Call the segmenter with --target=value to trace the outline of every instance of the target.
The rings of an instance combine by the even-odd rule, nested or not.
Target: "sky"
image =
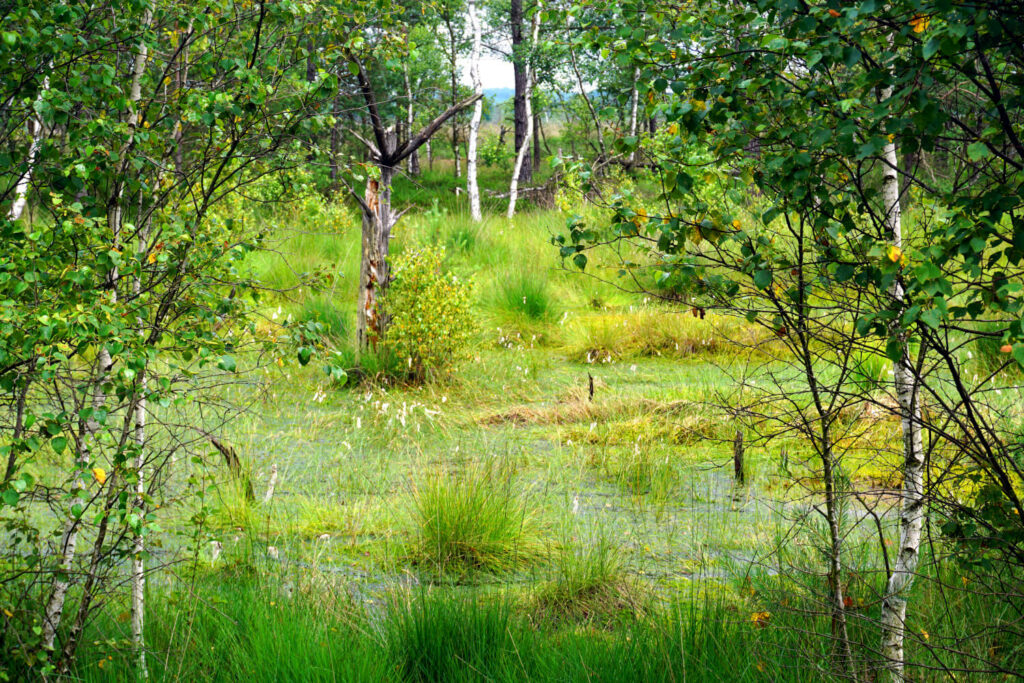
[[[506,38],[499,35],[489,34],[485,31],[483,39],[484,46],[482,51],[480,67],[482,85],[484,89],[505,88],[514,88],[514,72],[512,63],[508,57],[492,49],[487,48],[487,44],[497,41],[497,49],[507,53],[511,53],[511,47]],[[460,80],[462,84],[472,87],[472,82],[470,76],[470,62],[468,53],[460,56],[458,63],[460,71]],[[467,33],[466,38],[471,41],[473,35]],[[469,23],[467,19],[467,32]]]
[[[480,67],[482,84],[484,89],[501,88],[514,88],[514,81],[513,64],[499,55],[482,55]],[[462,80],[467,85],[471,85],[468,60],[462,66]]]

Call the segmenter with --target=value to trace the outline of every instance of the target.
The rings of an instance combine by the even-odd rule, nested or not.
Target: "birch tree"
[[[921,429],[918,383],[906,335],[899,334],[899,356],[893,367],[897,400],[899,405],[902,436],[903,463],[902,474],[903,481],[900,502],[900,537],[894,565],[888,579],[881,608],[882,652],[891,680],[904,681],[904,650],[903,646],[907,605],[907,593],[912,585],[918,562],[924,513],[924,476],[925,460]],[[890,237],[893,258],[901,258],[904,246],[902,224],[900,169],[896,136],[890,136],[883,149],[882,194],[885,227]],[[891,294],[900,312],[907,308],[904,286],[898,277],[891,286]],[[888,86],[882,90],[880,98],[884,104],[892,98],[892,87]]]
[[[480,65],[482,36],[481,23],[478,16],[475,0],[467,0],[467,6],[468,16],[473,37],[470,61],[470,69],[474,92],[478,98],[474,105],[469,130],[467,152],[467,191],[470,203],[470,211],[472,219],[478,222],[482,220],[480,201],[480,194],[477,177],[477,155],[478,141],[483,105],[483,89],[480,72]]]
[[[40,189],[31,227],[10,220],[17,193],[2,196],[0,271],[31,274],[0,280],[4,334],[0,347],[0,388],[17,396],[18,425],[0,485],[0,523],[13,546],[4,550],[3,602],[20,607],[5,616],[5,627],[23,643],[14,672],[69,672],[90,619],[129,576],[131,627],[137,675],[146,676],[144,625],[147,535],[156,529],[148,501],[161,495],[159,471],[168,466],[173,452],[194,442],[175,421],[152,416],[153,403],[167,411],[183,388],[193,400],[202,400],[204,385],[195,378],[234,371],[233,340],[224,334],[245,310],[224,288],[249,286],[231,275],[231,263],[244,253],[245,236],[207,218],[215,204],[261,175],[288,167],[298,159],[288,153],[333,94],[332,83],[310,83],[298,58],[287,69],[267,67],[267,56],[295,55],[306,46],[297,40],[308,15],[298,11],[224,13],[218,5],[153,3],[53,13],[51,3],[38,2],[7,14],[5,28],[31,38],[23,24],[47,17],[46,43],[39,51],[30,38],[5,43],[4,61],[13,68],[0,82],[0,99],[35,112],[45,131],[59,131],[62,145],[39,144],[31,183]],[[59,531],[40,530],[47,547],[25,548],[9,531],[37,524],[39,501],[47,501],[58,514]],[[42,442],[66,468],[38,484],[23,466]],[[46,98],[24,92],[40,53],[62,65],[50,74]],[[193,45],[219,45],[220,57],[190,68],[187,49]],[[6,128],[0,145],[21,144]],[[30,581],[8,580],[7,567]],[[154,52],[154,35],[170,39]],[[150,438],[150,429],[162,430],[164,439]],[[93,80],[97,68],[111,77]]]
[[[152,21],[152,9],[148,5],[144,10],[140,24],[141,38],[135,49],[132,66],[127,104],[127,124],[131,133],[120,149],[121,166],[117,174],[108,216],[112,247],[116,249],[121,246],[123,209],[123,178],[127,163],[126,153],[133,143],[134,133],[139,126],[138,104],[141,98],[141,83],[148,59],[147,33]],[[57,630],[60,625],[69,583],[67,578],[59,575],[55,580],[49,602],[46,609],[43,630],[43,644],[46,649],[52,649]],[[61,542],[62,565],[69,572],[74,560],[80,521],[70,514]],[[102,386],[112,366],[109,350],[105,347],[100,350],[98,358],[98,375],[95,385],[94,405],[103,405]],[[89,445],[85,444],[80,453],[79,466],[83,471],[90,468]],[[136,576],[133,562],[133,598],[132,603],[133,615],[136,605],[136,584],[142,580],[141,573]],[[110,283],[118,281],[118,270],[115,266],[110,273]],[[117,289],[111,288],[111,303],[117,305]],[[95,424],[88,426],[90,435],[85,438],[87,442],[98,428]],[[80,486],[82,479],[76,478]],[[141,596],[138,603],[141,610]],[[138,635],[141,641],[141,630]]]

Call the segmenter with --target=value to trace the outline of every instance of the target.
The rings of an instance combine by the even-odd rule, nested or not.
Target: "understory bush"
[[[471,310],[471,285],[442,268],[443,250],[426,247],[405,253],[395,259],[393,281],[387,295],[388,312],[392,316],[387,338],[387,347],[398,363],[405,365],[410,377],[416,381],[445,372],[468,355],[469,344],[474,335],[474,323]]]

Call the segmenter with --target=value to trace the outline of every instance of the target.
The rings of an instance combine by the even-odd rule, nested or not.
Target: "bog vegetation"
[[[57,3],[29,0],[3,6],[0,50],[0,680],[638,681],[1007,680],[1024,677],[1024,190],[1024,11],[1012,3],[923,0],[626,2],[340,0]],[[510,62],[514,89],[485,89],[486,66]]]

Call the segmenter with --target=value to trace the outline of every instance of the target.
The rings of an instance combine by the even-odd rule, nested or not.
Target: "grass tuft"
[[[412,519],[414,530],[411,554],[413,560],[441,574],[465,574],[475,570],[497,572],[515,569],[536,559],[542,550],[535,519],[522,498],[516,494],[511,478],[485,470],[458,476],[450,474],[432,479],[416,487],[412,494]]]
[[[543,272],[531,271],[521,268],[512,268],[501,275],[495,285],[494,302],[495,308],[514,317],[518,317],[533,321],[543,321],[551,318],[555,309],[547,278]]]
[[[571,542],[561,547],[555,558],[556,575],[553,581],[537,590],[534,606],[538,620],[567,621],[607,628],[614,626],[626,617],[640,614],[643,610],[640,589],[627,578],[622,551],[605,535],[600,533],[584,542]]]

